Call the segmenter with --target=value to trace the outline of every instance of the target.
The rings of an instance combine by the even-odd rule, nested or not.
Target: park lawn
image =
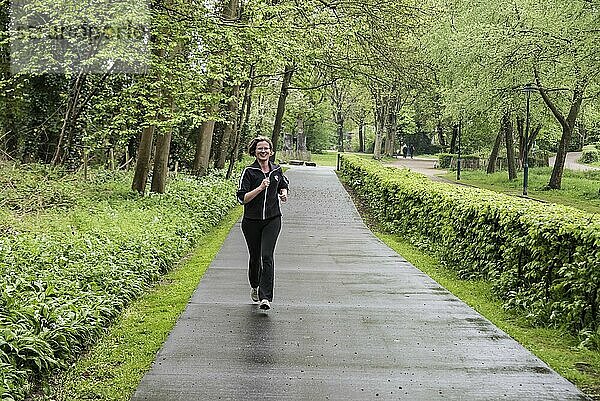
[[[185,308],[204,273],[220,248],[231,228],[241,216],[242,208],[236,206],[220,224],[205,235],[198,243],[196,249],[189,258],[181,261],[180,266],[167,273],[156,287],[126,308],[119,319],[93,347],[66,372],[53,378],[46,389],[46,395],[39,392],[32,397],[32,401],[77,401],[87,399],[111,401],[125,401],[130,399],[143,376],[150,368],[156,356],[181,313]]]
[[[337,163],[337,156],[338,152],[332,151],[326,151],[322,153],[311,153],[311,161],[315,162],[319,166],[327,166],[336,167]]]
[[[551,173],[551,168],[531,168],[528,183],[528,197],[548,202],[566,205],[593,213],[600,213],[600,171],[579,171],[565,170],[562,181],[562,188],[558,190],[546,189]],[[521,195],[523,188],[523,174],[519,171],[517,180],[509,181],[507,172],[498,172],[491,174],[487,174],[483,171],[461,171],[461,183],[512,195]],[[441,176],[452,181],[456,181],[456,172],[450,172]]]

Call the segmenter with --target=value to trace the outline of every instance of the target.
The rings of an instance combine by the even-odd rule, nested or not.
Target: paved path
[[[600,170],[600,167],[592,166],[578,163],[578,159],[582,156],[582,152],[568,152],[565,161],[565,168],[572,170],[579,171]],[[550,166],[554,165],[556,156],[549,158],[549,162]]]
[[[143,379],[132,400],[176,401],[207,400],[469,400],[584,400],[583,394],[509,337],[383,244],[365,226],[332,169],[301,166],[287,171],[291,184],[290,200],[283,206],[284,226],[276,252],[276,290],[272,310],[263,313],[250,300],[246,273],[247,253],[239,224],[234,227],[157,357],[152,369]]]
[[[415,158],[397,158],[397,160],[391,163],[387,163],[386,166],[399,167],[404,167],[409,169],[412,171],[423,174],[435,181],[451,182],[439,176],[447,173],[447,170],[437,169],[433,167],[438,163],[437,159]]]

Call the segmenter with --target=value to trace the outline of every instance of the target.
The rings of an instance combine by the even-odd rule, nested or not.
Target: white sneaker
[[[259,302],[258,289],[258,287],[254,288],[251,288],[251,292],[250,294],[252,301],[257,302]]]
[[[266,299],[263,299],[260,304],[259,307],[260,309],[267,310],[271,308],[270,306],[270,302]]]

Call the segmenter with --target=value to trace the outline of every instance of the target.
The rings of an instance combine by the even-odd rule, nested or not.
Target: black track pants
[[[273,255],[277,239],[281,229],[281,215],[267,220],[256,220],[242,219],[242,229],[247,245],[249,253],[249,281],[252,288],[259,287],[259,298],[272,301],[273,297],[274,273],[274,259]]]

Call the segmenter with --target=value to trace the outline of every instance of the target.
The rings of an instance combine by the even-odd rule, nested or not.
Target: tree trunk
[[[373,157],[378,160],[381,159],[381,147],[383,138],[383,134],[385,118],[385,105],[381,97],[378,93],[375,98],[375,129],[376,131],[375,136],[374,153]]]
[[[150,169],[150,163],[152,152],[152,145],[155,126],[151,125],[143,128],[142,134],[138,150],[134,176],[132,186],[132,190],[137,191],[139,194],[144,195],[149,171]]]
[[[251,68],[250,76],[251,76],[249,88],[247,88],[245,95],[245,109],[243,119],[241,119],[240,130],[240,137],[245,143],[249,141],[248,134],[249,130],[249,126],[250,114],[252,109],[253,101],[253,94],[255,85],[254,72],[255,67],[254,64]],[[237,157],[241,156],[240,153]]]
[[[346,148],[344,141],[344,125],[345,121],[344,106],[344,94],[342,90],[335,81],[332,85],[331,100],[334,109],[333,112],[334,120],[336,124],[336,129],[338,149],[339,152],[344,152]]]
[[[208,171],[213,134],[215,123],[215,117],[218,113],[219,109],[219,103],[217,95],[222,89],[222,80],[211,79],[209,82],[209,92],[213,96],[205,108],[205,112],[209,119],[203,122],[200,127],[197,138],[195,155],[192,167],[193,173],[198,176],[201,177],[206,175]]]
[[[584,93],[584,83],[578,80],[575,85],[568,115],[566,118],[549,97],[547,91],[542,87],[537,70],[534,70],[535,77],[537,86],[541,96],[547,106],[551,111],[556,119],[562,127],[562,133],[557,152],[555,162],[549,183],[547,188],[554,189],[561,189],[562,177],[569,143],[580,111]]]
[[[551,176],[548,186],[548,188],[553,189],[561,189],[562,178],[563,174],[566,157],[568,151],[568,147],[572,134],[572,127],[568,126],[563,126],[562,133],[557,152],[556,157]]]
[[[164,193],[168,176],[168,162],[172,132],[172,128],[167,128],[166,132],[157,138],[151,186],[151,192],[158,193]]]
[[[196,141],[196,146],[194,160],[192,164],[192,173],[200,177],[207,175],[209,167],[212,143],[216,117],[219,111],[219,97],[217,96],[223,89],[223,79],[210,78],[208,88],[211,98],[205,108],[205,113],[208,119],[201,124]],[[223,7],[222,14],[223,19],[229,21],[233,21],[238,18],[239,0],[225,0],[221,3]],[[209,65],[215,64],[209,60]]]
[[[296,124],[298,129],[297,132],[297,150],[301,152],[305,152],[307,151],[306,140],[306,134],[304,128],[304,120],[302,115],[301,115],[297,117],[297,121]]]
[[[456,144],[458,136],[458,132],[459,128],[457,123],[453,127],[452,132],[452,136],[450,144],[450,153],[452,154],[456,153]]]
[[[437,124],[436,131],[438,136],[438,140],[441,147],[445,150],[447,146],[444,133],[443,126],[440,120]]]
[[[0,102],[2,103],[3,109],[0,131],[4,134],[2,139],[3,145],[3,154],[14,160],[19,150],[19,141],[20,137],[17,125],[17,115],[19,111],[19,107],[14,88],[17,85],[11,84],[11,70],[10,47],[7,41],[0,45],[0,80],[4,83],[3,90],[0,95]],[[9,33],[10,23],[11,2],[4,1],[0,5],[0,31],[4,33]]]
[[[147,126],[143,127],[140,142],[138,146],[137,156],[134,177],[132,184],[132,190],[136,191],[143,196],[145,192],[152,154],[153,145],[153,139],[156,128],[156,124],[153,122]],[[157,35],[152,35],[150,40],[152,54],[159,60],[163,58],[165,54],[164,49],[160,49],[157,44]],[[160,74],[153,74],[149,76],[152,81],[160,82],[161,78]],[[160,95],[153,93],[149,100],[152,103],[157,102]],[[144,114],[147,120],[150,120],[149,111],[144,109]],[[154,112],[154,120],[157,116],[158,112]]]
[[[395,141],[397,129],[397,115],[395,111],[397,107],[390,105],[389,110],[393,111],[388,115],[388,119],[389,123],[388,130],[386,145],[386,150],[385,154],[390,157],[394,155],[395,149]]]
[[[525,118],[517,116],[516,121],[517,126],[518,144],[518,165],[523,168],[524,158],[524,148],[525,144],[524,142]]]
[[[344,140],[344,133],[343,129],[344,125],[344,116],[342,111],[338,108],[335,113],[336,128],[338,141],[338,150],[339,152],[343,152],[345,151]],[[337,107],[341,107],[341,105],[337,105]]]
[[[365,125],[365,121],[363,116],[361,115],[358,122],[358,132],[359,148],[359,152],[364,153],[365,151],[365,137],[364,139],[365,134],[364,129]]]
[[[237,19],[238,17],[239,4],[239,0],[225,0],[224,2],[223,15],[227,20],[231,20],[232,21]]]
[[[486,172],[489,174],[494,173],[499,152],[502,140],[503,134],[502,126],[497,135],[489,158]]]
[[[227,106],[228,117],[224,127],[222,141],[221,139],[220,149],[217,155],[217,160],[215,166],[218,169],[224,169],[226,161],[232,147],[232,137],[234,137],[237,127],[237,118],[239,103],[238,99],[239,97],[240,85],[235,85],[231,90],[230,99]],[[233,141],[235,141],[235,137]]]
[[[516,167],[516,163],[514,151],[513,127],[511,122],[509,113],[505,113],[502,118],[502,128],[504,132],[506,146],[507,152],[507,156],[508,170],[509,180],[513,180],[517,178]]]
[[[576,125],[579,138],[579,143],[580,145],[578,149],[580,152],[586,144],[588,139],[589,133],[589,132],[586,125],[582,121],[578,121]]]
[[[84,72],[80,72],[75,81],[73,88],[69,94],[66,111],[57,146],[52,162],[53,165],[64,163],[68,156],[75,155],[73,149],[76,144],[77,139],[81,140],[81,137],[75,137],[77,124],[81,115],[88,104],[96,94],[98,94],[103,84],[112,73],[113,65],[98,79],[93,83],[89,85],[90,89],[85,97],[82,98],[82,91],[86,83],[90,82],[90,75]]]
[[[250,65],[250,79],[245,84],[244,95],[238,115],[237,124],[237,128],[235,131],[235,138],[233,142],[233,146],[229,156],[229,164],[226,176],[227,180],[231,177],[234,167],[236,161],[240,155],[239,149],[241,140],[245,139],[250,111],[251,97],[254,86],[254,65]]]
[[[86,79],[86,75],[84,72],[80,72],[77,76],[74,82],[73,87],[70,92],[67,100],[67,104],[57,145],[51,163],[54,166],[61,164],[64,159],[65,153],[65,146],[69,141],[74,123],[75,110],[82,89]]]
[[[234,132],[233,144],[231,150],[229,154],[229,162],[227,171],[226,175],[226,179],[231,178],[233,171],[235,163],[238,157],[240,143],[242,131],[241,121],[243,120],[243,111],[245,106],[246,98],[244,97],[241,108],[239,118],[236,123],[237,127]]]
[[[538,135],[542,128],[542,124],[538,124],[530,133],[530,135],[528,141],[528,148],[531,152],[531,150],[533,147],[533,145]]]
[[[518,165],[522,167],[524,162],[524,145],[525,137],[524,132],[525,120],[521,117],[517,117],[517,130],[519,139],[518,158]],[[540,131],[543,125],[539,124],[532,130],[530,130],[528,139],[527,150],[531,151],[536,138]]]
[[[274,161],[281,131],[283,122],[283,118],[285,110],[285,105],[288,94],[288,90],[294,70],[294,65],[286,65],[284,74],[279,98],[277,108],[271,139],[273,143],[273,155],[271,156],[271,160]]]

